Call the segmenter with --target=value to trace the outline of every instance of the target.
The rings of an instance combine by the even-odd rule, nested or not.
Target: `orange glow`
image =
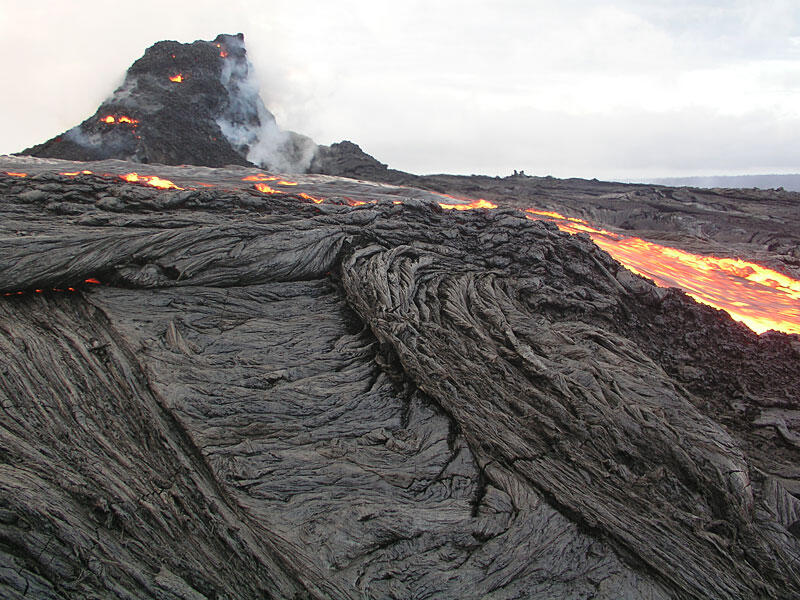
[[[84,171],[68,172],[63,172],[59,173],[60,175],[69,176],[76,176],[80,174],[93,174],[93,172],[88,170],[82,170]]]
[[[228,52],[224,50],[220,50],[220,54],[219,52],[220,57],[225,58],[228,56]]]
[[[215,187],[215,185],[213,184],[206,183],[200,182],[196,182],[196,185],[209,188]]]
[[[278,185],[285,186],[294,186],[298,185],[298,183],[284,180],[281,180],[276,182]]]
[[[179,83],[183,82],[183,76],[180,72],[179,74],[169,77],[170,81]]]
[[[361,201],[355,200],[349,198],[348,197],[347,202],[348,205],[353,207],[358,206],[365,205],[366,203],[365,201]]]
[[[161,189],[174,189],[181,190],[185,188],[179,187],[171,181],[154,176],[141,176],[137,173],[133,172],[125,175],[120,175],[119,177],[124,180],[131,183],[139,183]]]
[[[314,197],[308,194],[304,193],[299,193],[298,196],[304,199],[310,200],[316,204],[320,204],[325,200],[323,199]]]
[[[494,209],[498,206],[484,199],[479,199],[467,204],[451,204],[439,203],[440,207],[447,210],[456,210],[460,211],[476,209]]]
[[[260,172],[259,174],[247,176],[241,179],[244,181],[274,181],[280,179],[275,176],[269,176]]]
[[[571,221],[571,222],[583,224],[588,226],[588,222],[584,220],[571,217],[567,217],[556,212],[548,211],[544,211],[533,209],[527,209],[524,211],[531,214],[538,215],[547,217],[551,217],[554,219]]]
[[[17,172],[6,172],[7,175],[14,177],[24,178],[27,177],[27,173]]]
[[[587,233],[597,245],[633,272],[651,278],[659,287],[678,287],[697,301],[728,312],[732,318],[743,323],[757,333],[773,329],[787,333],[800,333],[800,281],[760,265],[736,259],[694,254],[634,237],[628,237],[590,226],[586,221],[565,217],[557,213],[528,209],[529,218],[535,220],[543,218],[555,223],[561,230],[572,234]]]
[[[121,124],[123,123],[131,125],[135,127],[138,125],[139,121],[128,116],[124,115],[117,117],[112,115],[108,115],[101,118],[100,121],[109,124],[114,124],[116,123]]]
[[[253,186],[259,191],[266,194],[277,194],[282,192],[273,189],[264,183],[258,183]]]
[[[75,287],[69,287],[65,289],[59,288],[49,288],[48,290],[42,289],[34,289],[33,292],[41,294],[47,292],[63,293],[70,292],[75,292],[77,291]],[[8,292],[2,294],[6,297],[13,296],[18,296],[23,295],[27,292],[23,291],[18,291],[14,292]],[[100,281],[94,278],[90,278],[85,280],[84,279],[84,283],[97,285],[101,283]]]

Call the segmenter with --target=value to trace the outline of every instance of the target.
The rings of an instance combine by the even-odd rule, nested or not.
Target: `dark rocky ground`
[[[240,180],[247,170],[151,167],[147,170],[187,187],[191,182],[215,183],[216,188],[161,191],[94,175],[63,177],[57,172],[78,170],[55,161],[3,159],[0,170],[27,171],[26,179],[0,175],[0,287],[0,340],[3,374],[0,383],[0,595],[10,598],[796,598],[800,593],[800,416],[798,335],[754,334],[722,313],[631,274],[584,237],[568,235],[512,210],[447,212],[429,192],[319,175],[298,177],[299,185],[266,197]],[[721,193],[717,206],[665,196],[665,203],[685,204],[689,223],[734,210]],[[572,199],[587,215],[615,199],[618,187]],[[418,179],[466,195],[489,178]],[[98,173],[129,172],[142,166],[111,161],[85,166]],[[530,179],[497,180],[522,202]],[[300,192],[327,198],[320,206],[299,196]],[[552,199],[570,186],[553,181]],[[352,208],[346,203],[369,198],[378,202]],[[791,238],[797,230],[762,228]]]

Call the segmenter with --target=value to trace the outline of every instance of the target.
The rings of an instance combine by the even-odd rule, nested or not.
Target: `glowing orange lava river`
[[[649,278],[662,287],[678,287],[697,301],[728,312],[732,318],[743,323],[758,333],[772,329],[788,333],[800,333],[800,281],[760,265],[742,260],[694,254],[634,237],[629,237],[594,227],[584,220],[566,217],[557,213],[527,209],[528,219],[553,221],[561,230],[574,234],[587,232],[596,244],[633,272]]]

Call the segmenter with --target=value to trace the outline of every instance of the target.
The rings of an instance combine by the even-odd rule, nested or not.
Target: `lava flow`
[[[315,197],[310,195],[306,193],[299,193],[298,196],[304,199],[311,200],[314,204],[319,204],[323,203],[324,199]]]
[[[142,176],[135,172],[134,172],[118,176],[124,180],[131,183],[139,183],[161,189],[175,189],[180,190],[185,189],[178,186],[171,181],[154,176]]]
[[[179,74],[172,76],[168,77],[170,81],[178,83],[182,83],[183,81],[183,76],[180,72]]]
[[[529,219],[553,221],[561,230],[570,233],[587,233],[596,244],[633,272],[649,278],[662,287],[678,287],[697,301],[728,312],[732,318],[743,323],[759,334],[771,329],[800,335],[800,281],[757,264],[737,259],[698,255],[633,237],[628,237],[592,227],[584,220],[566,217],[557,213],[527,209]]]
[[[497,205],[482,198],[481,199],[475,200],[469,203],[439,203],[439,206],[443,209],[460,211],[478,209],[496,209]],[[459,200],[461,199],[445,194],[439,194],[446,197]]]
[[[258,183],[253,186],[259,191],[266,194],[277,194],[281,192],[272,188],[264,183]]]

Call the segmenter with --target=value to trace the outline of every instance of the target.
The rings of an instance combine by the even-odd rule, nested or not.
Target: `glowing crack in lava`
[[[310,195],[306,193],[299,193],[298,196],[304,199],[309,200],[316,204],[320,204],[323,203],[324,199],[315,197]]]
[[[553,221],[562,231],[570,233],[588,233],[596,244],[633,272],[649,278],[662,287],[678,287],[697,301],[728,312],[732,318],[743,323],[758,333],[773,329],[787,333],[800,333],[800,281],[760,265],[737,259],[698,255],[633,237],[628,237],[593,227],[584,220],[566,217],[554,212],[527,209],[528,219]]]
[[[59,173],[60,175],[73,177],[82,174],[93,174],[93,172],[89,170],[82,170],[84,171],[66,172],[61,172]]]
[[[27,173],[17,172],[9,172],[5,171],[6,175],[14,177],[23,178],[28,177]]]
[[[170,189],[183,190],[184,188],[179,187],[171,181],[154,176],[142,176],[135,172],[118,176],[122,179],[131,183],[139,183],[161,189]]]
[[[182,73],[180,73],[173,76],[170,76],[169,79],[171,82],[182,83],[183,81],[183,77]]]
[[[39,289],[34,289],[33,291],[39,294],[47,292],[45,291],[52,292],[61,293],[72,292],[76,292],[76,287],[67,287],[66,289],[62,288],[50,288],[49,290]],[[89,278],[84,280],[84,284],[89,284],[98,285],[102,283],[96,278]],[[13,296],[20,296],[26,293],[25,291],[17,291],[15,292],[7,292],[2,295],[6,297]]]
[[[108,115],[101,118],[101,122],[108,124],[126,124],[135,127],[138,125],[139,121],[128,116],[124,115],[117,117],[112,115]]]

